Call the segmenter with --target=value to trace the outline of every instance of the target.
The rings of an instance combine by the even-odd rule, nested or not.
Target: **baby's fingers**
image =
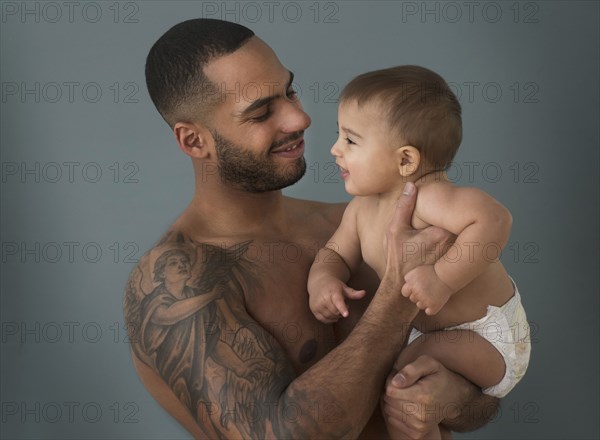
[[[315,318],[316,316],[317,320],[325,324],[332,324],[338,321],[339,318],[337,317],[334,319],[333,319],[329,317],[324,314],[320,313],[315,313]]]
[[[322,306],[319,310],[314,313],[315,317],[320,321],[327,324],[336,323],[339,319],[340,313],[331,302],[326,306]]]
[[[309,304],[311,310],[317,319],[322,322],[327,323],[331,323],[337,321],[339,313],[333,304],[330,297],[323,295],[324,296],[315,297],[311,296]]]
[[[345,284],[342,288],[344,296],[347,298],[357,300],[355,299],[360,299],[365,296],[366,292],[365,290],[356,290],[346,285]]]
[[[412,288],[410,284],[411,283],[405,282],[406,283],[402,286],[401,293],[404,297],[409,298],[410,298],[413,292],[412,293]]]
[[[329,323],[337,322],[340,316],[340,312],[337,307],[334,303],[334,299],[339,296],[340,298],[342,294],[333,294],[330,296],[323,297],[322,301],[320,305],[320,313],[327,319]]]
[[[337,314],[338,312],[341,316],[346,317],[349,315],[348,309],[345,303],[343,296],[341,294],[337,294],[332,296],[332,301],[334,307],[335,307]]]
[[[425,313],[430,316],[437,314],[441,309],[442,307],[442,305],[437,305],[439,304],[431,303],[433,304],[428,304],[426,308],[425,309]]]
[[[426,311],[426,309],[430,306],[430,302],[425,298],[417,292],[413,291],[412,290],[410,298],[409,299],[421,310]]]

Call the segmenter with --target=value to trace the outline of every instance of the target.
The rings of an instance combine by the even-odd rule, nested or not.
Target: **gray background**
[[[598,325],[599,5],[595,1],[481,2],[274,2],[271,16],[266,2],[249,3],[140,1],[112,3],[2,2],[1,37],[1,230],[2,238],[1,361],[2,438],[115,438],[182,439],[190,436],[154,402],[136,377],[129,358],[121,308],[123,286],[134,263],[186,206],[193,192],[192,168],[152,105],[144,86],[143,65],[151,44],[174,23],[193,17],[225,18],[248,25],[275,50],[285,65],[295,72],[303,103],[314,122],[306,135],[308,171],[305,179],[285,192],[289,195],[325,201],[348,200],[328,152],[336,131],[336,98],[342,86],[357,73],[398,64],[421,64],[440,72],[459,95],[464,111],[464,141],[451,176],[458,184],[481,187],[503,202],[513,213],[515,227],[502,259],[520,287],[533,330],[533,349],[529,373],[503,403],[501,414],[483,430],[457,438],[598,438]]]

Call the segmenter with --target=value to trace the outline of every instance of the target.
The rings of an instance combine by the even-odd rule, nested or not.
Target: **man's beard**
[[[215,131],[210,130],[215,141],[219,172],[222,182],[252,193],[258,193],[279,190],[295,183],[301,179],[306,171],[306,165],[304,157],[299,158],[282,169],[278,169],[278,165],[270,156],[264,157],[247,150],[227,140]],[[271,146],[271,150],[301,137],[302,133],[298,132]]]

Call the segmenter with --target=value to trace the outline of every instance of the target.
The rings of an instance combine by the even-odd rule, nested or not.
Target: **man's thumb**
[[[392,379],[392,384],[399,388],[406,388],[411,386],[424,377],[436,372],[439,365],[439,363],[429,356],[422,355],[412,362],[404,366]]]
[[[392,221],[393,224],[400,224],[410,226],[413,213],[416,201],[416,186],[411,182],[407,182],[405,186],[402,194],[398,200]]]
[[[392,379],[392,385],[398,388],[405,388],[411,386],[414,382],[414,380],[410,382],[410,377],[408,377],[401,371],[400,370]]]

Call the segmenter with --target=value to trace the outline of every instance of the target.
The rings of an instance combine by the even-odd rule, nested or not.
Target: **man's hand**
[[[312,312],[318,320],[327,324],[333,323],[338,321],[340,316],[347,317],[349,314],[348,308],[345,302],[345,298],[352,299],[359,299],[365,296],[366,290],[356,290],[348,286],[340,280],[332,276],[328,276],[322,280],[315,282],[310,291],[309,298],[309,305]]]
[[[417,187],[411,182],[407,182],[403,194],[398,201],[395,211],[389,223],[384,241],[384,251],[387,247],[387,264],[385,277],[400,285],[404,284],[404,276],[413,269],[422,265],[433,265],[455,238],[451,233],[440,228],[432,226],[422,230],[416,230],[412,228],[411,223],[417,196]]]
[[[434,265],[424,265],[416,267],[405,275],[405,283],[401,291],[403,296],[409,298],[420,310],[424,310],[427,315],[436,315],[447,302],[453,292],[438,276],[434,269]]]
[[[382,409],[387,424],[408,438],[415,439],[425,438],[441,421],[454,419],[460,416],[466,394],[464,389],[466,380],[448,370],[439,362],[428,356],[422,356],[397,372],[393,371],[388,378],[382,402]]]

